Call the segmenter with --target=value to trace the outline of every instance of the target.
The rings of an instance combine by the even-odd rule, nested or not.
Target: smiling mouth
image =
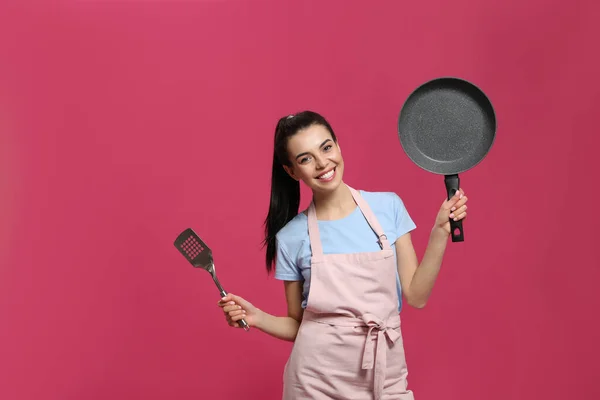
[[[317,179],[321,181],[329,181],[334,177],[336,169],[336,167],[333,168],[333,169],[325,173],[318,176]]]

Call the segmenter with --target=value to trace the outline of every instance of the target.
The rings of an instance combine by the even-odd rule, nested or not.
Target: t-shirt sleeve
[[[395,221],[395,225],[397,232],[397,236],[398,238],[407,233],[415,229],[416,225],[410,216],[403,202],[399,196],[394,193],[393,196],[393,206]]]
[[[276,255],[275,274],[276,279],[287,281],[296,281],[303,280],[303,277],[299,269],[297,264],[294,259],[290,256],[288,250],[283,241],[277,240],[276,250],[277,249]]]

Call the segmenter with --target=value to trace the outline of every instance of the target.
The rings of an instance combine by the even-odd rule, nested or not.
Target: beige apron
[[[407,389],[407,370],[401,332],[396,283],[397,265],[390,245],[371,209],[356,190],[350,188],[353,197],[374,232],[374,240],[378,238],[381,251],[345,254],[323,254],[314,204],[310,204],[308,211],[309,238],[312,252],[310,292],[303,319],[290,356],[284,370],[283,400],[335,399],[354,400],[380,399],[413,400],[413,393]]]

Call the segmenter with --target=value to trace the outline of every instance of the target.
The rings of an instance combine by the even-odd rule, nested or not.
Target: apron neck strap
[[[348,186],[349,189],[356,203],[374,232],[377,236],[379,245],[382,250],[387,250],[391,249],[388,239],[368,204],[362,197],[358,191]],[[308,227],[309,237],[313,261],[321,261],[323,253],[318,226],[318,223],[314,201],[311,201],[308,210]]]

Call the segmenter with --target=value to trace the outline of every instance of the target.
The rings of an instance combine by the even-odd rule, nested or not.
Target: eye
[[[303,164],[309,161],[311,159],[309,158],[311,157],[307,156],[300,159],[300,164]]]
[[[332,145],[327,145],[324,147],[324,151],[329,151],[332,147]]]

